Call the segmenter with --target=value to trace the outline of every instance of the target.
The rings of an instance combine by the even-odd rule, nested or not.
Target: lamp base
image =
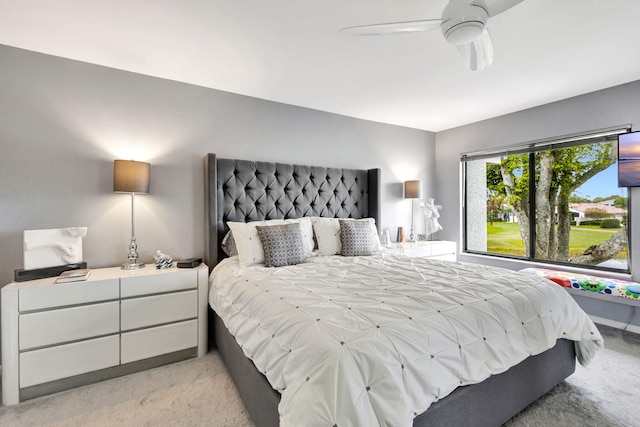
[[[145,264],[143,263],[126,263],[121,266],[121,269],[126,270],[132,270],[139,269],[145,267]]]
[[[129,252],[127,257],[128,259],[128,263],[123,264],[121,268],[125,270],[133,270],[142,268],[146,265],[139,261],[139,256],[137,250],[137,246],[136,239],[134,233],[134,219],[132,215],[132,232],[131,241],[129,245]],[[133,211],[133,194],[132,192],[132,213]]]

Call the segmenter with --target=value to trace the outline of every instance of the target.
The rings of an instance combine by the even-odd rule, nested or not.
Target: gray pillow
[[[369,256],[373,254],[373,243],[370,223],[366,221],[340,220],[341,252],[342,256]]]
[[[236,245],[235,240],[231,231],[229,231],[225,236],[221,244],[222,249],[224,253],[230,257],[233,256],[238,255],[238,253]]]
[[[255,226],[263,246],[265,265],[267,267],[277,267],[298,264],[304,262],[306,256],[301,228],[299,223],[291,223],[291,224],[264,226]]]

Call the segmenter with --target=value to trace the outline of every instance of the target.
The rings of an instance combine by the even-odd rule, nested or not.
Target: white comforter
[[[559,338],[574,339],[580,363],[585,365],[602,345],[602,338],[594,325],[563,288],[538,277],[480,265],[445,262],[381,254],[370,257],[317,257],[297,266],[266,268],[259,266],[240,268],[235,257],[223,261],[212,272],[209,302],[243,349],[282,397],[279,409],[281,426],[410,426],[414,417],[461,385],[477,383],[553,346]]]

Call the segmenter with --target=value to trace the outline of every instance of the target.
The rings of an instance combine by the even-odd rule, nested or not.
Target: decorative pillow
[[[248,222],[249,223],[237,222],[229,222],[227,223],[233,235],[238,254],[240,267],[244,267],[264,262],[264,255],[263,246],[255,226],[269,226],[295,223],[299,223],[301,231],[305,253],[310,256],[313,250],[313,230],[310,218],[299,218],[283,220],[282,219]]]
[[[373,252],[377,252],[383,250],[382,246],[380,242],[380,238],[378,232],[375,221],[375,219],[371,218],[364,218],[366,219],[356,220],[357,221],[369,222],[370,227],[371,231],[372,249]]]
[[[309,219],[311,223],[312,228],[311,228],[313,239],[313,249],[314,251],[318,249],[318,243],[316,234],[314,229],[313,224],[320,219],[320,217],[314,216],[310,217],[304,217]],[[318,251],[314,252],[317,253]]]
[[[372,253],[382,250],[374,218],[355,219],[347,218],[344,219],[313,217],[313,228],[315,235],[318,249],[321,255],[333,255],[342,253],[342,246],[340,232],[340,221],[348,221],[368,224],[370,230],[371,248]]]
[[[340,231],[340,224],[338,219],[332,218],[319,218],[314,218],[313,228],[317,242],[318,249],[321,255],[326,255],[326,256],[339,254],[341,252]]]
[[[256,226],[259,238],[262,242],[264,254],[265,267],[276,267],[299,264],[304,261],[306,257],[300,223],[292,223],[291,224],[264,226]]]
[[[233,256],[238,255],[237,246],[236,248],[235,240],[231,231],[229,231],[225,236],[222,241],[221,246],[224,253],[229,257]]]
[[[304,217],[302,218],[292,219],[286,220],[287,223],[294,222],[298,222],[300,225],[301,232],[306,255],[309,256],[312,254],[315,246],[314,238],[314,234],[313,230],[312,221],[310,217]]]
[[[371,228],[368,221],[339,220],[340,227],[341,253],[344,256],[369,256],[373,254],[373,249],[374,243],[372,237]]]

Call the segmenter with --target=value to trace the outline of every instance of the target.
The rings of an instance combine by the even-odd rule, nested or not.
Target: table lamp
[[[138,258],[136,238],[135,237],[135,193],[149,193],[150,173],[150,164],[131,160],[114,160],[114,177],[113,192],[125,192],[131,194],[131,240],[129,246],[128,262],[122,265],[122,269],[137,269],[146,266]]]
[[[416,240],[416,236],[414,228],[414,199],[417,199],[421,197],[421,181],[417,180],[410,180],[404,182],[404,199],[411,199],[411,210],[412,214],[411,221],[411,225],[409,241],[414,243]]]

